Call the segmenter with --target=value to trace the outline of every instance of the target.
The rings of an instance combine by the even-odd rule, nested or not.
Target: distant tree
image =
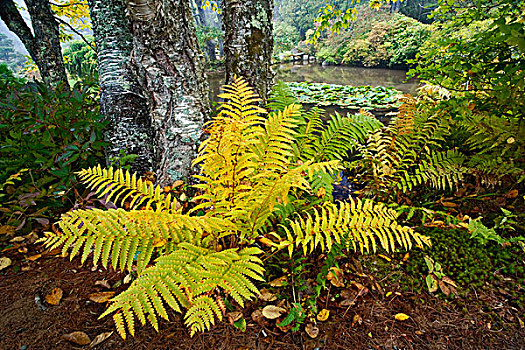
[[[50,4],[47,0],[25,0],[30,17],[33,30],[32,31],[24,20],[21,14],[13,0],[0,0],[0,17],[5,23],[8,28],[19,37],[39,69],[42,79],[47,83],[51,85],[55,85],[59,83],[68,84],[66,72],[62,56],[59,37],[59,22],[55,17]]]
[[[23,55],[15,50],[12,40],[7,37],[7,35],[0,33],[0,63],[5,63],[11,70],[17,71],[21,69],[26,59]]]

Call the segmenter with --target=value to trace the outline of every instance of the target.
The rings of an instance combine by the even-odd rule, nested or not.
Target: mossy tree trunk
[[[140,154],[139,161],[135,169],[156,171],[158,183],[166,185],[177,179],[188,179],[193,172],[191,161],[196,157],[198,145],[203,139],[203,126],[210,111],[207,85],[204,73],[203,57],[198,47],[189,2],[181,0],[91,0],[90,4],[98,53],[100,81],[103,95],[102,104],[104,113],[109,117],[114,126],[110,130],[112,146],[110,154],[114,154],[121,149],[127,149],[129,153]]]
[[[18,36],[28,51],[31,57],[39,69],[43,81],[50,86],[54,86],[60,83],[67,85],[68,81],[62,55],[59,38],[59,24],[55,18],[48,0],[26,0],[27,9],[30,16],[33,31],[29,28],[16,6],[13,0],[0,0],[0,17],[11,31]]]
[[[121,0],[90,0],[89,5],[97,53],[97,58],[101,96],[101,110],[104,116],[110,121],[110,125],[106,132],[106,139],[110,144],[106,149],[106,156],[109,164],[115,161],[123,154],[134,154],[138,156],[131,166],[131,170],[141,175],[148,171],[152,171],[154,155],[153,150],[153,132],[147,98],[138,81],[137,74],[131,62],[131,55],[133,48],[132,26],[127,16],[125,3]]]
[[[271,60],[273,48],[272,23],[273,0],[222,0],[223,19],[223,27],[225,34],[224,50],[227,82],[231,82],[235,74],[244,77],[256,90],[266,102],[274,77],[271,67]]]

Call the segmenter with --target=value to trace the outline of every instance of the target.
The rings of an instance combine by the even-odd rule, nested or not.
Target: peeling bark
[[[154,142],[155,152],[155,167],[157,174],[157,181],[161,184],[169,184],[178,178],[188,180],[194,171],[191,166],[191,162],[197,154],[198,145],[204,139],[203,126],[210,113],[207,82],[205,78],[203,54],[199,50],[189,2],[182,0],[135,0],[128,3],[128,9],[133,23],[133,45],[132,60],[140,78],[142,89],[146,91],[153,128],[155,132]]]
[[[89,0],[90,12],[96,45],[100,87],[101,91],[101,112],[110,121],[110,125],[106,132],[106,140],[111,144],[105,149],[108,163],[119,158],[122,150],[127,154],[135,154],[139,156],[131,166],[131,170],[141,175],[148,171],[153,170],[153,135],[147,99],[144,95],[131,62],[131,55],[133,47],[133,39],[131,31],[131,24],[127,18],[125,5],[122,0]]]
[[[235,74],[246,78],[261,96],[265,102],[272,86],[274,74],[271,69],[271,59],[273,47],[272,24],[273,0],[223,0],[223,26],[225,34],[224,50],[226,67],[226,82],[231,82]]]
[[[25,0],[27,7],[30,16],[34,34],[24,20],[17,8],[13,0],[0,0],[0,16],[10,30],[18,36],[28,51],[30,55],[39,69],[42,78],[45,83],[52,86],[62,83],[68,86],[68,82],[60,45],[59,36],[59,24],[56,20],[47,0]]]

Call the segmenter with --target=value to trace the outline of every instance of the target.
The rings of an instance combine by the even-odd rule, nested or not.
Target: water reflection
[[[316,63],[308,64],[296,64],[289,63],[272,66],[276,74],[276,80],[302,82],[302,81],[345,85],[360,86],[364,85],[392,87],[406,93],[415,94],[419,83],[417,79],[411,79],[407,81],[406,72],[402,70],[368,68],[339,66],[322,66]],[[221,85],[224,83],[224,73],[218,72],[213,72],[208,74],[208,78],[210,86],[210,97],[215,101]]]

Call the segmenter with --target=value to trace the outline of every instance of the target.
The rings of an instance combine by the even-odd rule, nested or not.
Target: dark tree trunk
[[[272,22],[273,0],[223,0],[222,4],[223,12],[223,26],[225,34],[225,42],[224,47],[227,82],[231,82],[235,74],[244,77],[256,90],[261,97],[266,101],[273,82],[273,73],[271,69],[271,60],[273,47]]]
[[[169,184],[178,179],[189,179],[194,170],[191,166],[191,162],[197,154],[198,146],[204,137],[203,124],[207,121],[210,111],[207,83],[204,72],[204,59],[198,45],[189,2],[184,0],[136,0],[128,2],[128,9],[133,25],[133,63],[140,77],[140,83],[148,101],[153,128],[155,132],[154,144],[155,150],[155,165],[158,183]]]
[[[139,155],[130,168],[142,176],[145,172],[153,170],[153,140],[154,134],[149,113],[148,100],[142,90],[131,62],[131,55],[133,48],[133,38],[131,30],[131,24],[126,15],[126,7],[122,0],[89,0],[90,12],[96,45],[100,87],[101,91],[101,107],[103,115],[111,122],[106,134],[106,138],[110,145],[106,150],[108,162],[112,162],[121,156],[121,152]]]
[[[23,43],[32,58],[39,69],[43,81],[50,86],[54,86],[60,83],[68,84],[67,77],[62,55],[59,38],[59,25],[55,18],[53,13],[47,0],[25,0],[30,17],[34,33],[34,35],[22,17],[13,0],[0,0],[0,16],[10,30],[18,36]]]

